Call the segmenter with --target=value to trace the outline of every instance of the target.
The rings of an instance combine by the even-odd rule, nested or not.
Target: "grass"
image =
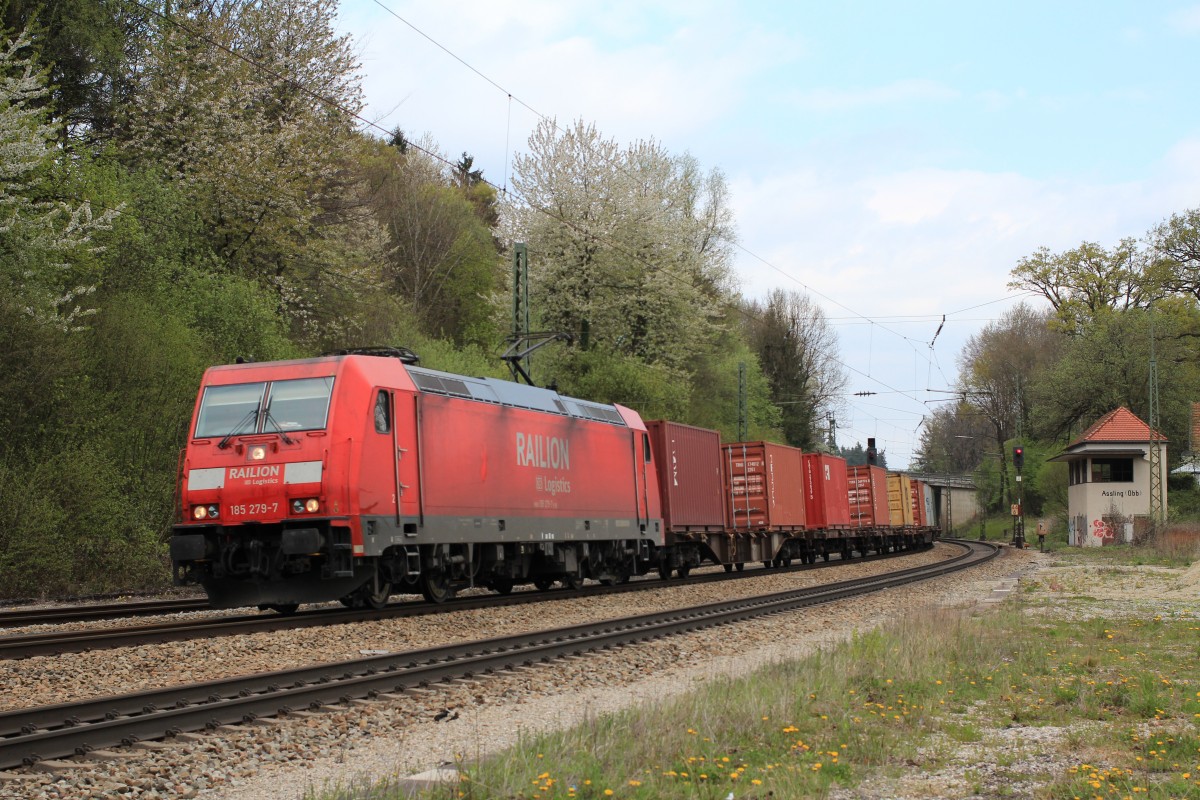
[[[464,765],[462,782],[430,793],[433,798],[625,798],[709,798],[823,797],[834,789],[880,780],[885,787],[922,773],[963,775],[962,793],[1051,798],[1200,797],[1200,618],[1192,607],[1169,613],[1094,616],[1094,603],[1049,591],[1019,592],[999,610],[975,617],[949,610],[925,610],[799,661],[773,665],[746,679],[713,681],[700,691],[658,704],[596,719],[575,729],[528,738],[503,755]],[[387,799],[404,795],[378,786],[327,797]],[[1078,551],[1063,558],[1091,563],[1092,554]],[[987,757],[991,771],[974,768]]]

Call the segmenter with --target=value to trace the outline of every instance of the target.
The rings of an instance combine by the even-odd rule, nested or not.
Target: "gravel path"
[[[402,776],[503,749],[525,733],[573,725],[586,718],[684,692],[716,676],[741,675],[769,662],[799,657],[919,606],[972,604],[988,597],[1001,582],[1034,567],[1045,558],[1034,552],[1005,550],[1003,556],[967,573],[755,621],[624,648],[600,656],[556,662],[482,684],[433,689],[401,700],[373,702],[256,725],[230,727],[150,750],[132,751],[120,760],[85,763],[66,776],[32,774],[17,782],[0,782],[0,798],[194,797],[206,800],[300,799],[307,790],[360,780]],[[885,562],[849,565],[828,571],[765,575],[758,580],[688,587],[678,586],[626,595],[323,628],[250,635],[0,663],[0,707],[22,707],[288,667],[356,658],[364,650],[401,650],[690,605],[733,595],[744,596],[878,573],[942,559],[950,549],[940,545],[933,550]]]

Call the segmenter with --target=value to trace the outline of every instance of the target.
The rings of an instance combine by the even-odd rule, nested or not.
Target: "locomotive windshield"
[[[321,377],[207,387],[204,392],[196,425],[195,437],[199,438],[270,432],[282,432],[324,429],[326,423],[334,377]]]

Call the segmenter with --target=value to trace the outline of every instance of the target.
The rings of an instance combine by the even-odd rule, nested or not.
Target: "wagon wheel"
[[[421,581],[422,594],[429,603],[442,603],[454,597],[455,592],[451,585],[448,577],[443,571],[429,571],[422,574]]]
[[[738,562],[734,565],[737,572],[742,572],[745,568],[745,562]]]
[[[565,575],[560,579],[565,589],[574,590],[579,589],[582,584],[582,580],[578,574],[570,573]]]
[[[508,595],[513,591],[514,583],[512,579],[494,579],[491,583],[491,588],[498,593],[502,595]]]
[[[727,563],[723,565],[725,573],[731,573],[734,569],[734,565],[731,563]]]
[[[677,569],[677,574],[680,579],[686,579],[690,572],[691,568],[691,564],[681,564]]]
[[[672,570],[668,563],[664,561],[659,563],[658,570],[659,575],[662,580],[669,580]]]
[[[543,576],[538,576],[533,579],[533,583],[536,588],[541,591],[546,591],[550,589],[554,582],[554,579]]]

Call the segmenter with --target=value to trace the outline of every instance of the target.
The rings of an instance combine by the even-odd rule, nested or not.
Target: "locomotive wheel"
[[[387,605],[389,597],[392,591],[391,583],[384,582],[380,584],[377,591],[372,591],[369,584],[361,589],[357,592],[361,595],[363,606],[369,608],[377,610],[381,609]]]
[[[542,576],[538,576],[533,579],[533,583],[536,588],[541,591],[546,591],[550,589],[554,582],[553,579]]]
[[[494,579],[491,584],[491,588],[501,595],[508,595],[513,591],[514,583],[511,579]]]
[[[424,572],[421,578],[421,584],[422,594],[426,601],[432,603],[442,603],[454,597],[455,591],[451,586],[448,576],[441,572]]]

